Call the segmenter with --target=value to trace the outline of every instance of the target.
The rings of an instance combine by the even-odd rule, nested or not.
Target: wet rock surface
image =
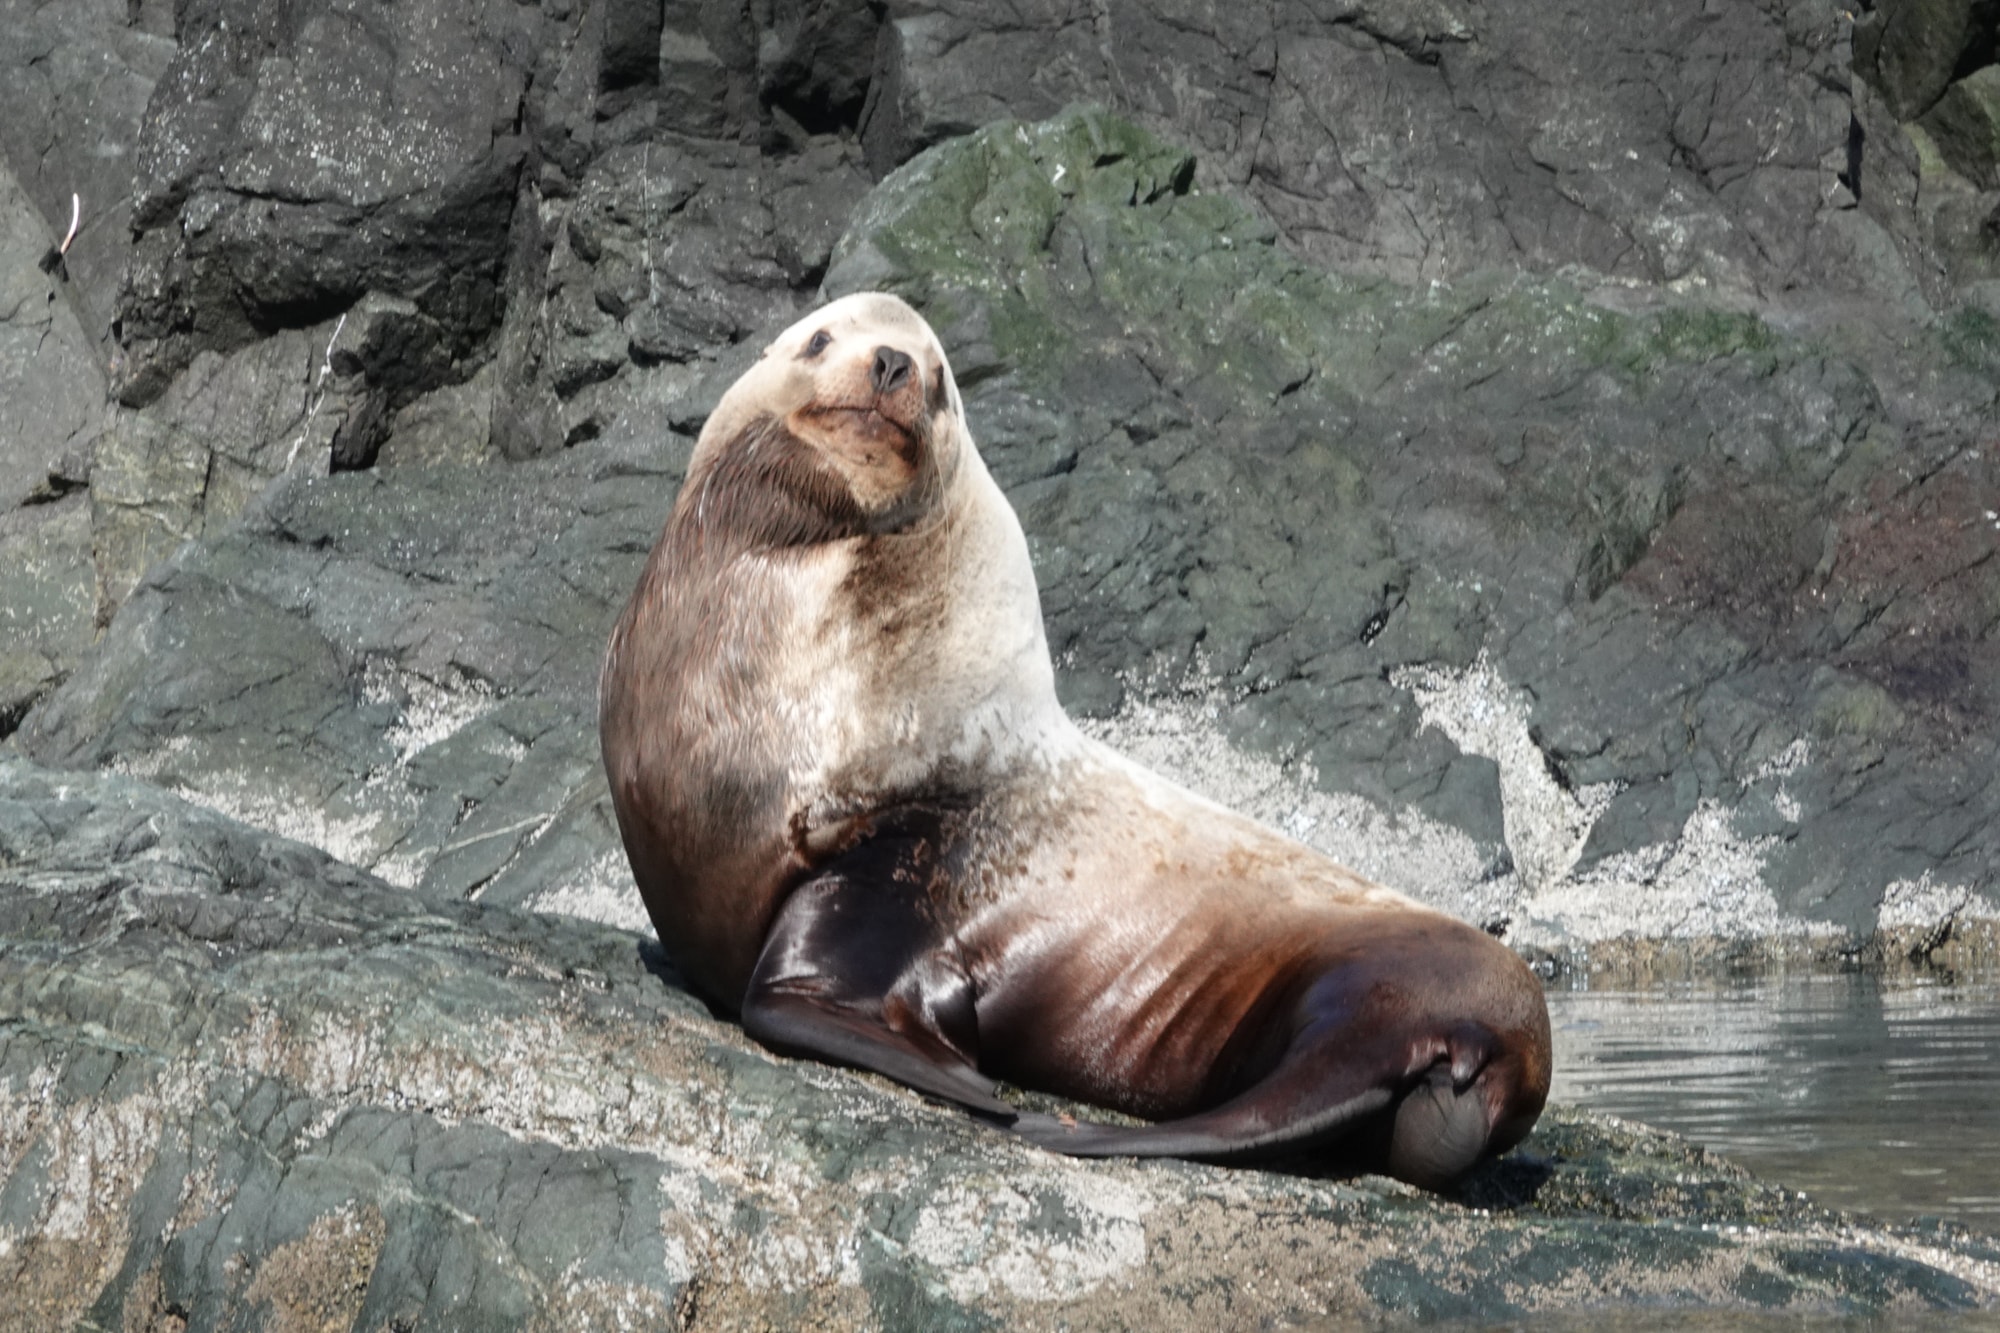
[[[204,1327],[544,1322],[909,1324],[1286,1322],[1382,1312],[1479,1318],[1634,1301],[1851,1311],[1992,1304],[1994,1254],[1960,1233],[1881,1232],[1815,1210],[1666,1138],[1559,1114],[1462,1209],[1379,1186],[1264,1173],[1060,1164],[865,1079],[768,1060],[649,970],[595,755],[596,656],[666,511],[705,411],[770,333],[830,294],[888,286],[917,303],[946,340],[980,445],[1027,527],[1066,703],[1144,759],[1546,959],[1617,947],[1915,954],[1965,946],[2000,917],[2000,245],[1992,6],[1370,4],[1009,6],[599,0],[378,7],[338,0],[45,5],[0,2],[0,727],[0,988],[0,1258],[53,1322]]]

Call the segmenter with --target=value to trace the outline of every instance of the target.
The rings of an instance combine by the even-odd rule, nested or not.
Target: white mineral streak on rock
[[[1644,849],[1608,857],[1578,874],[1576,864],[1589,832],[1617,792],[1608,784],[1568,791],[1557,782],[1529,731],[1527,703],[1520,692],[1507,686],[1483,655],[1469,669],[1456,673],[1434,668],[1405,668],[1391,680],[1412,692],[1428,726],[1436,726],[1464,751],[1492,757],[1499,766],[1505,833],[1523,883],[1522,917],[1509,938],[1518,945],[1552,947],[1624,937],[1680,939],[1744,936],[1794,937],[1829,930],[1783,912],[1763,878],[1764,855],[1776,839],[1745,839],[1734,832],[1732,812],[1713,799],[1701,800],[1677,837]],[[1779,773],[1804,761],[1805,753],[1786,750],[1772,770]]]
[[[594,858],[577,876],[544,889],[529,900],[527,906],[534,910],[577,917],[644,934],[653,934],[652,923],[640,898],[622,847],[615,847]]]
[[[1804,738],[1798,738],[1753,774],[1753,781],[1773,781],[1777,785],[1773,800],[1777,813],[1789,822],[1797,823],[1803,812],[1799,799],[1779,780],[1800,771],[1811,758],[1811,747]]]
[[[0,1084],[0,1181],[11,1177],[27,1147],[37,1143],[47,1176],[40,1192],[41,1210],[31,1231],[38,1239],[100,1243],[110,1250],[123,1244],[122,1231],[129,1219],[125,1206],[154,1160],[166,1128],[197,1103],[198,1081],[183,1067],[170,1068],[147,1089],[118,1100],[62,1103],[55,1092],[56,1073],[46,1068]],[[183,1184],[183,1198],[202,1183],[192,1178]]]
[[[1877,929],[1884,933],[1910,931],[1924,933],[1941,933],[1953,924],[2000,919],[2000,913],[1965,886],[1938,882],[1933,874],[1928,871],[1918,878],[1893,881],[1886,889],[1878,910]]]
[[[1490,757],[1499,767],[1505,837],[1526,894],[1532,898],[1562,883],[1575,865],[1591,829],[1617,791],[1609,784],[1569,791],[1555,780],[1543,753],[1529,735],[1526,704],[1519,692],[1506,686],[1483,656],[1467,670],[1457,673],[1430,667],[1403,668],[1391,676],[1392,683],[1411,692],[1427,725],[1443,732],[1462,752]]]
[[[999,1177],[968,1178],[937,1194],[920,1212],[907,1251],[942,1275],[947,1290],[961,1303],[988,1299],[997,1285],[1021,1301],[1070,1300],[1143,1264],[1147,1252],[1144,1220],[1156,1202],[1134,1185],[1098,1168],[1059,1163]]]
[[[1765,855],[1775,838],[1743,839],[1732,830],[1733,813],[1713,799],[1699,802],[1678,837],[1638,851],[1608,857],[1581,874],[1563,878],[1528,899],[1517,941],[1546,946],[1620,938],[1686,939],[1752,936],[1778,938],[1838,932],[1782,912],[1762,877]]]
[[[410,764],[426,751],[464,730],[498,706],[491,685],[453,669],[442,684],[378,659],[363,668],[362,694],[366,703],[396,707],[398,715],[382,738],[395,757],[365,776],[359,784],[326,797],[238,770],[237,756],[220,752],[223,744],[187,735],[173,737],[150,753],[121,758],[110,765],[112,770],[159,785],[184,799],[264,831],[312,846],[343,862],[366,869],[398,887],[414,888],[430,865],[431,852],[407,850],[403,841],[421,813],[423,797],[407,776]],[[527,751],[518,743],[504,737],[496,742],[504,759],[517,763]]]
[[[1579,856],[1592,828],[1617,792],[1611,783],[1569,791],[1557,782],[1529,731],[1527,702],[1483,657],[1468,669],[1404,668],[1391,681],[1412,693],[1427,726],[1437,727],[1464,752],[1491,758],[1498,767],[1505,836],[1516,867],[1513,874],[1488,879],[1476,846],[1464,834],[1413,812],[1390,813],[1362,797],[1321,792],[1309,763],[1283,763],[1245,753],[1226,740],[1218,721],[1231,702],[1216,681],[1135,680],[1125,708],[1108,721],[1084,723],[1084,730],[1183,785],[1261,820],[1380,882],[1476,922],[1512,915],[1511,943],[1549,949],[1622,938],[1676,939],[1833,936],[1836,929],[1783,912],[1764,878],[1765,858],[1776,839],[1743,837],[1735,831],[1733,810],[1713,798],[1700,802],[1676,837],[1578,869]],[[1927,878],[1888,886],[1881,928],[1934,927],[1949,914],[1985,911],[1975,894]],[[1785,819],[1798,819],[1802,807],[1784,781],[1810,762],[1810,745],[1801,738],[1753,772],[1751,782],[1771,784],[1773,807]]]
[[[1125,706],[1111,720],[1083,722],[1083,730],[1143,765],[1220,804],[1249,815],[1374,880],[1470,920],[1484,920],[1504,911],[1507,885],[1482,882],[1483,863],[1472,840],[1463,833],[1411,811],[1393,815],[1362,796],[1321,792],[1314,767],[1304,762],[1282,763],[1242,751],[1225,739],[1217,719],[1230,704],[1220,687],[1209,681],[1166,693],[1129,692]]]
[[[384,659],[371,659],[364,669],[362,685],[363,700],[372,703],[396,706],[400,714],[383,738],[397,750],[397,764],[406,764],[421,752],[459,732],[491,710],[497,701],[491,685],[454,668],[447,669],[447,679],[439,683],[398,667]],[[525,748],[514,742],[508,751],[515,760],[525,753]]]
[[[632,1331],[685,1327],[687,1322],[677,1316],[673,1304],[656,1291],[629,1284],[581,1276],[582,1260],[572,1263],[554,1294],[546,1327]],[[677,1285],[687,1283],[693,1272],[678,1272],[668,1267],[669,1282]]]

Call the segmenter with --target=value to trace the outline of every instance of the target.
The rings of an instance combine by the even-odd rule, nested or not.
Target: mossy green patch
[[[1775,330],[1753,314],[1714,309],[1684,308],[1661,311],[1653,321],[1648,346],[1660,360],[1699,361],[1744,355],[1762,357],[1776,350],[1779,340]]]
[[[1422,394],[1428,382],[1462,390],[1506,373],[1571,376],[1607,369],[1631,381],[1651,376],[1667,365],[1745,356],[1766,374],[1783,359],[1784,339],[1755,315],[1697,307],[1631,317],[1592,304],[1567,283],[1488,272],[1419,288],[1313,268],[1278,246],[1272,224],[1232,194],[1196,190],[1192,156],[1107,113],[1087,108],[1039,124],[999,123],[921,155],[885,181],[836,251],[829,294],[873,284],[895,290],[927,309],[940,329],[979,318],[1007,367],[1054,386],[1066,365],[1094,342],[1144,337],[1199,403],[1270,404],[1302,390],[1336,399],[1372,396],[1395,385]]]
[[[1965,369],[1988,372],[2000,372],[2000,320],[1981,307],[1965,305],[1954,310],[1940,320],[1936,327],[1936,336],[1951,362]]]

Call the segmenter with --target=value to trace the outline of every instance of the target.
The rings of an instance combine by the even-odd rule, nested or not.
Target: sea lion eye
[[[805,355],[809,357],[816,357],[828,347],[833,340],[831,334],[826,329],[821,329],[814,334],[806,346]]]

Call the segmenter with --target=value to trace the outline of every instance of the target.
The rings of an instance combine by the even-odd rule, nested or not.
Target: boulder
[[[1985,191],[2000,189],[2000,66],[1988,65],[1949,86],[1921,122],[1947,165]]]
[[[1546,274],[1570,266],[1618,280],[1771,295],[1805,284],[1851,290],[1857,277],[1837,177],[1849,169],[1848,31],[1835,5],[1702,7],[1390,0],[1259,7],[1106,3],[1081,23],[1062,4],[1017,5],[1009,23],[997,25],[975,0],[948,0],[893,19],[860,130],[872,164],[883,173],[918,150],[1003,117],[1038,120],[1077,100],[1108,103],[1200,152],[1208,184],[1232,183],[1273,220],[1299,252],[1321,264],[1414,282],[1453,278],[1494,265]]]
[[[1853,41],[1855,70],[1881,90],[1895,114],[1902,120],[1916,120],[1930,111],[1960,74],[1993,60],[1997,11],[1990,0],[1882,0],[1856,15]]]
[[[226,353],[272,331],[330,321],[373,289],[407,299],[429,320],[440,369],[426,376],[426,389],[452,378],[449,369],[477,355],[500,321],[517,186],[530,148],[521,131],[525,90],[540,61],[558,61],[575,36],[534,9],[502,0],[471,6],[381,7],[340,1],[299,10],[232,0],[183,7],[175,19],[179,45],[147,111],[134,180],[134,250],[120,304],[120,337],[125,353],[116,392],[131,407],[151,403],[203,351]]]
[[[671,497],[673,461],[590,452],[505,468],[449,466],[290,477],[226,534],[188,546],[143,581],[114,621],[115,642],[29,720],[20,738],[29,749],[68,764],[128,771],[406,884],[498,902],[569,901],[630,891],[606,799],[594,733],[595,672],[601,644]]]

